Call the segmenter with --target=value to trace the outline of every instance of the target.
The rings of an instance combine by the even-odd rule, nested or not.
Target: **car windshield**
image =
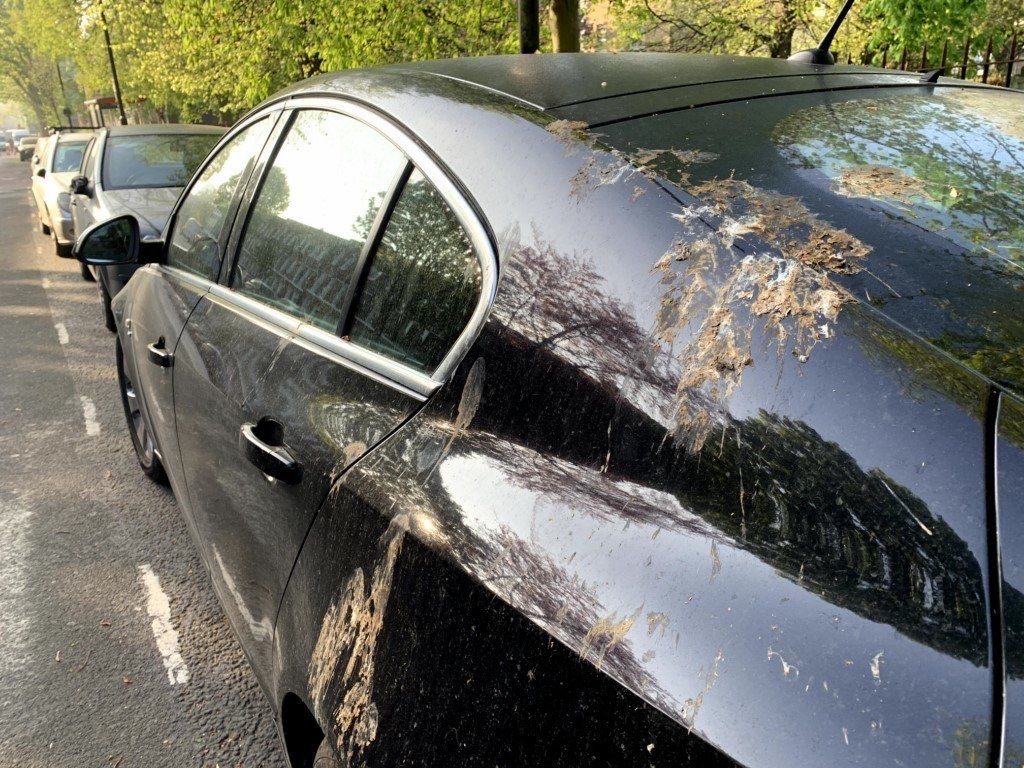
[[[655,153],[656,171],[728,217],[723,225],[777,243],[805,245],[811,237],[853,244],[854,259],[842,266],[836,279],[849,292],[987,377],[1024,393],[1024,207],[1024,96],[1008,90],[948,86],[944,87],[800,94],[670,113],[600,129],[604,141],[642,165]],[[806,250],[782,248],[784,257],[799,258]],[[742,124],[741,132],[724,128]]]
[[[107,139],[103,161],[103,184],[106,189],[173,187],[183,187],[221,136],[213,133],[196,134],[154,134],[111,137]]]
[[[84,141],[76,142],[65,142],[57,144],[53,161],[53,172],[67,172],[78,171],[81,166],[85,148],[88,143]]]

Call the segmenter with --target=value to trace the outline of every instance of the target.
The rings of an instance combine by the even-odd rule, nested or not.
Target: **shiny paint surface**
[[[997,463],[996,479],[999,531],[1002,543],[1003,602],[1006,645],[1006,676],[1005,765],[1014,766],[1024,762],[1024,405],[1021,401],[1005,395],[1000,402],[995,456]]]
[[[307,705],[343,760],[355,765],[984,766],[998,761],[1001,610],[990,581],[992,545],[986,465],[993,382],[950,355],[926,332],[963,319],[936,302],[860,296],[877,285],[862,272],[799,272],[819,306],[800,305],[771,324],[756,306],[771,283],[742,288],[725,307],[716,302],[744,264],[783,266],[792,243],[769,232],[738,236],[743,220],[694,196],[663,169],[638,173],[613,165],[666,133],[682,132],[715,158],[698,185],[742,167],[748,184],[799,199],[799,245],[855,239],[849,249],[897,294],[907,287],[935,291],[976,274],[976,267],[872,207],[835,201],[825,181],[764,160],[766,126],[797,102],[813,107],[830,96],[760,97],[819,71],[803,65],[731,60],[702,96],[709,102],[752,96],[750,104],[696,106],[689,83],[713,79],[713,61],[678,58],[679,68],[656,76],[634,60],[532,57],[384,69],[315,78],[276,97],[344,96],[386,114],[446,166],[497,243],[499,286],[485,324],[450,377],[422,409],[299,341],[295,326],[245,316],[220,286],[198,303],[175,353],[173,402],[187,471],[168,468],[180,499],[185,476],[193,528],[226,608],[275,708],[292,695]],[[311,468],[300,486],[278,488],[238,459],[238,423],[266,416],[285,423],[285,441]],[[923,89],[891,75],[834,70],[825,87],[859,89],[840,98],[912,98]],[[658,94],[684,89],[677,113],[629,122],[646,97],[629,95],[647,76]],[[591,101],[606,144],[553,121],[561,104]],[[708,368],[702,330],[714,316],[737,348]],[[999,466],[1001,490],[1024,474],[1011,457]],[[1010,681],[1007,758],[1013,754],[1016,695]],[[1021,646],[1007,602],[1007,659]],[[920,265],[894,253],[933,244]],[[694,272],[695,254],[712,247],[708,270]],[[761,111],[742,137],[731,126]],[[853,298],[827,303],[836,285]],[[1018,589],[1007,565],[1005,594]],[[296,766],[307,752],[289,742]],[[135,279],[126,292],[134,320]],[[875,87],[900,81],[900,92]]]
[[[207,294],[192,313],[175,353],[174,408],[180,415],[178,438],[189,495],[190,518],[217,589],[257,671],[265,678],[270,668],[274,618],[292,566],[312,519],[333,480],[403,421],[419,401],[340,364],[328,351],[296,337],[297,323],[279,325],[257,318],[229,300]],[[268,477],[248,461],[239,448],[239,432],[243,424],[255,424],[270,418],[282,425],[285,448],[302,467],[303,482],[290,486]]]

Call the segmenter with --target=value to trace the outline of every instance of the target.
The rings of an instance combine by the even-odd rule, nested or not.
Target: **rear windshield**
[[[58,143],[55,148],[55,153],[53,161],[53,172],[67,172],[78,171],[81,166],[87,141],[81,141],[79,142],[68,142]]]
[[[219,134],[205,134],[158,134],[109,137],[106,142],[103,161],[103,186],[107,189],[174,187],[183,187],[220,137]]]
[[[784,209],[790,200],[815,219],[829,238],[856,243],[858,261],[834,276],[845,288],[987,377],[1024,393],[1024,95],[997,89],[936,87],[800,94],[687,110],[601,128],[602,140],[631,157],[645,159],[658,149],[657,172],[691,193],[720,206],[726,201],[742,227],[764,215],[765,199],[773,203],[774,224],[785,224]]]

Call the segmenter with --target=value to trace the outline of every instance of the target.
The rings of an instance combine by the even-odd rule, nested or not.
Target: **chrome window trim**
[[[362,358],[363,354],[387,362],[390,369],[401,374],[403,380],[416,381],[426,379],[435,383],[435,390],[450,377],[481,331],[494,300],[497,288],[498,270],[497,254],[487,228],[478,216],[475,209],[451,177],[411,135],[382,114],[364,105],[340,96],[309,96],[290,99],[282,104],[289,110],[318,109],[340,113],[360,121],[379,132],[394,144],[434,186],[452,210],[469,238],[481,268],[481,290],[477,303],[465,327],[433,373],[427,376],[417,370],[352,343],[334,337],[342,346],[338,353],[353,359]],[[281,101],[273,107],[281,108]]]
[[[144,265],[152,267],[160,274],[166,278],[172,278],[178,281],[189,285],[203,292],[208,292],[215,283],[208,279],[204,278],[182,269],[164,263]]]
[[[319,328],[220,284],[210,284],[208,294],[211,299],[230,310],[249,316],[271,331],[287,337],[313,353],[326,357],[343,366],[421,402],[425,400],[439,388],[440,383],[427,376],[398,364],[388,358],[354,344]]]

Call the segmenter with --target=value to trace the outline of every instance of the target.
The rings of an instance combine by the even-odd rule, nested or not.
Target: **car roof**
[[[378,68],[327,73],[293,85],[271,99],[327,93],[358,94],[361,98],[372,97],[375,92],[408,90],[424,96],[463,96],[469,101],[490,95],[493,108],[525,108],[594,127],[664,112],[732,101],[763,98],[786,93],[931,85],[919,73],[851,65],[815,65],[781,59],[665,53],[585,53],[487,56],[396,64]],[[972,87],[958,79],[947,83]]]
[[[704,86],[725,82],[803,76],[831,77],[869,72],[879,77],[920,77],[912,73],[861,67],[811,65],[779,59],[733,56],[693,55],[669,53],[589,53],[549,55],[512,55],[454,59],[394,65],[392,70],[424,72],[491,90],[543,110],[551,110],[584,102],[654,92],[665,89]]]
[[[192,124],[143,124],[141,125],[113,126],[106,127],[106,131],[109,136],[151,135],[158,134],[223,134],[227,129],[219,126]]]

